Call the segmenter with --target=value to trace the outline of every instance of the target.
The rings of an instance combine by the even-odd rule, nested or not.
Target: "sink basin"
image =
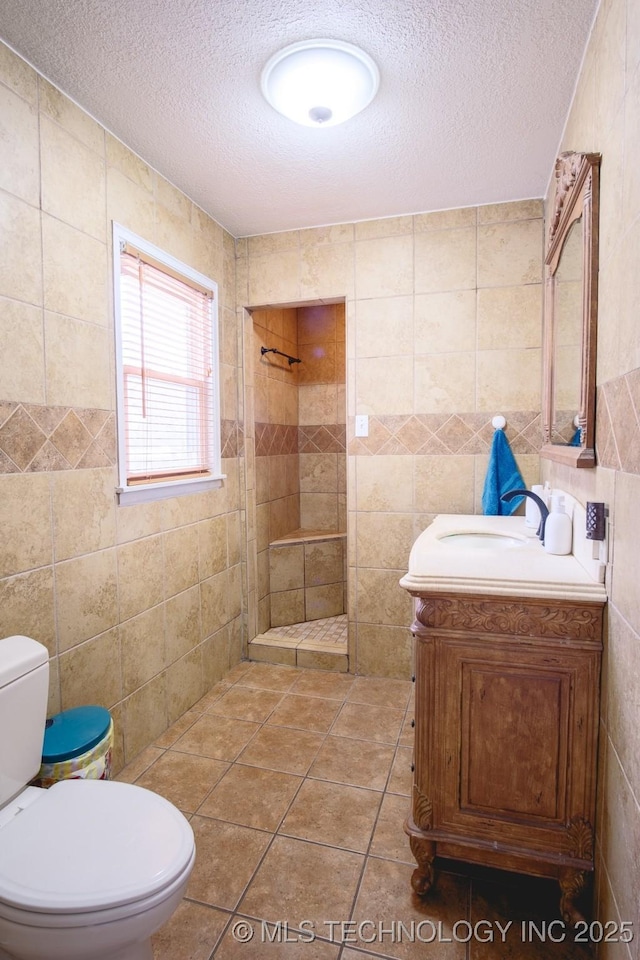
[[[503,550],[521,547],[527,543],[527,539],[506,534],[475,531],[466,531],[464,532],[454,532],[442,535],[437,538],[439,542],[449,548],[488,550]]]
[[[410,552],[407,572],[399,584],[414,596],[437,594],[451,596],[452,591],[472,595],[577,599],[591,602],[590,598],[607,597],[602,581],[582,560],[587,557],[591,542],[585,539],[579,546],[582,555],[557,556],[547,553],[532,529],[528,529],[522,516],[500,516],[453,514],[439,514],[417,537]],[[586,528],[585,509],[574,502],[573,509],[580,512],[578,522],[574,524],[574,535]]]

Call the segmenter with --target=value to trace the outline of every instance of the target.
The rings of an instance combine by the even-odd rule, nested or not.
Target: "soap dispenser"
[[[551,495],[550,512],[546,522],[545,529],[544,549],[547,553],[558,555],[566,555],[571,553],[572,545],[572,520],[564,511],[564,497],[560,495]]]

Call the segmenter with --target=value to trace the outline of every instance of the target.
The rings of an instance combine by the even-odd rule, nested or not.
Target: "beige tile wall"
[[[597,356],[597,418],[596,447],[599,466],[595,470],[572,471],[552,464],[544,465],[551,482],[568,490],[582,500],[605,501],[609,507],[613,562],[608,572],[609,604],[602,688],[596,876],[596,914],[601,921],[632,921],[635,939],[629,944],[600,944],[598,958],[638,958],[640,921],[639,887],[640,815],[639,717],[640,705],[640,604],[637,597],[640,578],[640,394],[640,325],[637,318],[640,294],[640,9],[637,0],[604,0],[600,5],[560,149],[601,153],[600,253]]]
[[[113,710],[117,733],[116,768],[134,756],[191,705],[240,658],[242,650],[241,479],[237,424],[243,418],[237,391],[239,355],[235,305],[235,252],[233,240],[209,217],[4,46],[0,44],[0,126],[3,132],[3,161],[0,165],[0,596],[0,636],[24,632],[47,645],[51,658],[50,711],[96,702]],[[118,221],[220,283],[221,386],[227,480],[221,490],[140,506],[117,506],[113,417],[115,405],[110,235],[111,220]]]
[[[398,585],[414,538],[436,512],[479,512],[493,415],[504,413],[525,482],[537,482],[539,475],[543,223],[541,201],[533,200],[247,238],[236,243],[239,308],[264,303],[299,303],[345,298],[348,437],[348,524],[350,651],[352,671],[405,678],[410,674],[410,650],[407,629],[412,617],[411,601]],[[361,441],[353,439],[353,418],[356,413],[370,415],[370,437]]]
[[[345,536],[324,540],[317,537],[309,541],[272,543],[269,548],[269,569],[271,601],[271,627],[280,626],[342,615],[345,611]]]
[[[251,350],[251,365],[247,370],[247,380],[253,392],[254,428],[257,432],[255,467],[256,537],[250,551],[256,555],[257,569],[257,632],[267,631],[271,624],[271,602],[269,580],[269,543],[300,527],[299,459],[297,449],[297,435],[299,404],[298,391],[299,365],[272,353],[261,355],[261,347],[275,348],[291,356],[298,357],[298,335],[296,309],[256,309],[252,314],[252,323],[247,347]]]
[[[300,447],[300,526],[307,530],[329,530],[342,532],[346,530],[346,454],[341,443],[329,444],[331,449],[325,451],[321,438],[315,438],[312,429],[318,426],[334,427],[337,439],[341,437],[337,428],[346,423],[345,304],[337,303],[297,309],[299,352],[302,362],[299,369],[299,423],[303,428]]]

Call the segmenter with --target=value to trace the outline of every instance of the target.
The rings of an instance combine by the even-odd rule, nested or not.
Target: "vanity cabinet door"
[[[497,842],[513,849],[568,854],[566,828],[573,818],[580,817],[593,823],[593,793],[590,771],[594,770],[599,654],[586,650],[556,649],[547,645],[484,638],[471,639],[436,638],[438,665],[436,684],[440,733],[435,761],[439,786],[434,827],[464,840]]]

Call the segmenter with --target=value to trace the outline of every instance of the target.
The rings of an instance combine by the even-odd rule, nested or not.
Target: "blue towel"
[[[519,496],[508,502],[501,501],[500,497],[511,490],[516,489],[525,489],[525,484],[503,430],[497,429],[494,434],[483,492],[482,501],[483,515],[509,516],[515,511],[524,498]]]
[[[582,442],[582,431],[579,426],[575,431],[568,445],[573,446],[581,446]]]

